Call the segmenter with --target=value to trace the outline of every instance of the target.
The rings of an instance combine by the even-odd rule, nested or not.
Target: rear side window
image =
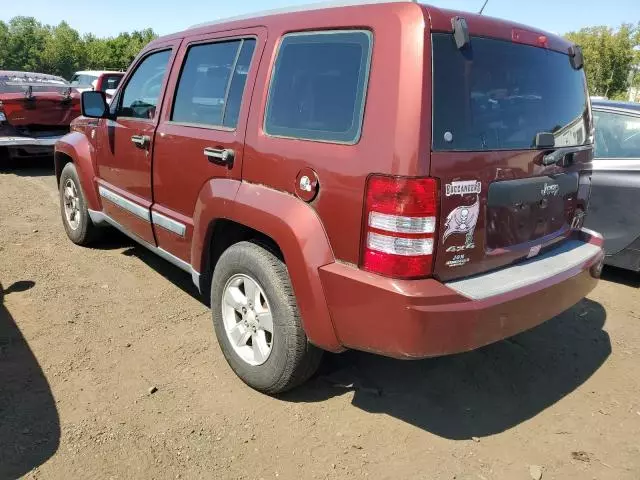
[[[151,119],[155,116],[156,110],[168,64],[171,53],[170,49],[160,52],[154,53],[146,57],[138,66],[125,87],[122,97],[122,101],[117,113],[118,116],[146,119]]]
[[[581,145],[587,143],[591,129],[584,72],[571,67],[568,55],[542,48],[500,40],[480,37],[471,37],[470,49],[459,50],[451,34],[438,33],[432,35],[433,51],[433,149],[470,151],[535,148],[536,133],[554,133],[556,147]]]
[[[212,126],[236,127],[242,98],[251,60],[255,47],[255,39],[245,39],[192,46],[189,48],[179,81],[171,119],[176,122]]]
[[[311,140],[344,143],[356,143],[360,136],[370,64],[372,37],[369,31],[328,31],[290,34],[282,38],[271,83],[265,118],[265,132],[270,135]]]
[[[596,132],[595,150],[594,154],[595,158],[640,158],[640,117],[633,116],[620,113],[616,113],[600,111],[594,111],[594,117]]]

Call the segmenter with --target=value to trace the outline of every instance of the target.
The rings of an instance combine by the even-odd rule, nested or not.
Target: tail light
[[[387,276],[406,279],[428,277],[432,272],[432,268],[438,208],[438,181],[432,178],[413,178],[382,176],[369,177],[366,190],[364,243],[361,265],[365,270]]]
[[[5,115],[2,102],[0,100],[0,124],[1,124],[7,121],[6,115]]]

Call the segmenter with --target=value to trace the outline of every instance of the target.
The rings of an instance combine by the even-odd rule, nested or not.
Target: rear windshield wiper
[[[566,167],[572,164],[574,160],[574,154],[582,151],[591,149],[593,145],[585,145],[559,148],[555,149],[555,137],[552,133],[546,132],[541,132],[536,135],[535,146],[537,149],[546,150],[553,150],[542,157],[542,164],[546,166],[557,164],[562,160],[562,166]]]

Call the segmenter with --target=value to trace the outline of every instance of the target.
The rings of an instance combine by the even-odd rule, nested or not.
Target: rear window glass
[[[83,74],[77,74],[72,77],[70,82],[73,86],[89,88],[94,86],[94,82],[96,82],[99,77],[91,75]]]
[[[101,91],[112,90],[116,90],[122,79],[122,75],[104,75],[102,79]]]
[[[534,148],[536,133],[549,132],[555,134],[555,146],[574,146],[588,142],[589,118],[586,88],[583,70],[573,70],[567,55],[545,49],[499,40],[472,36],[470,49],[458,50],[451,34],[433,34],[433,149],[438,151],[455,150],[469,151]]]
[[[265,130],[270,135],[313,140],[346,143],[355,143],[359,139],[363,114],[371,51],[371,33],[364,31],[329,31],[291,34],[284,37],[280,46],[273,76],[266,113]]]

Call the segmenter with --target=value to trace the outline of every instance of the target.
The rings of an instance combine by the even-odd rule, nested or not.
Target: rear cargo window
[[[590,129],[586,87],[583,70],[573,70],[567,55],[541,48],[499,40],[472,36],[470,49],[458,50],[451,34],[433,34],[433,149],[439,151],[457,150],[469,151],[534,148],[536,134],[542,132],[554,133],[556,146],[575,146],[587,143]]]
[[[371,52],[371,33],[364,31],[330,31],[290,34],[284,37],[280,46],[271,83],[265,121],[265,131],[270,135],[310,140],[345,143],[355,143],[359,140],[363,113]]]

